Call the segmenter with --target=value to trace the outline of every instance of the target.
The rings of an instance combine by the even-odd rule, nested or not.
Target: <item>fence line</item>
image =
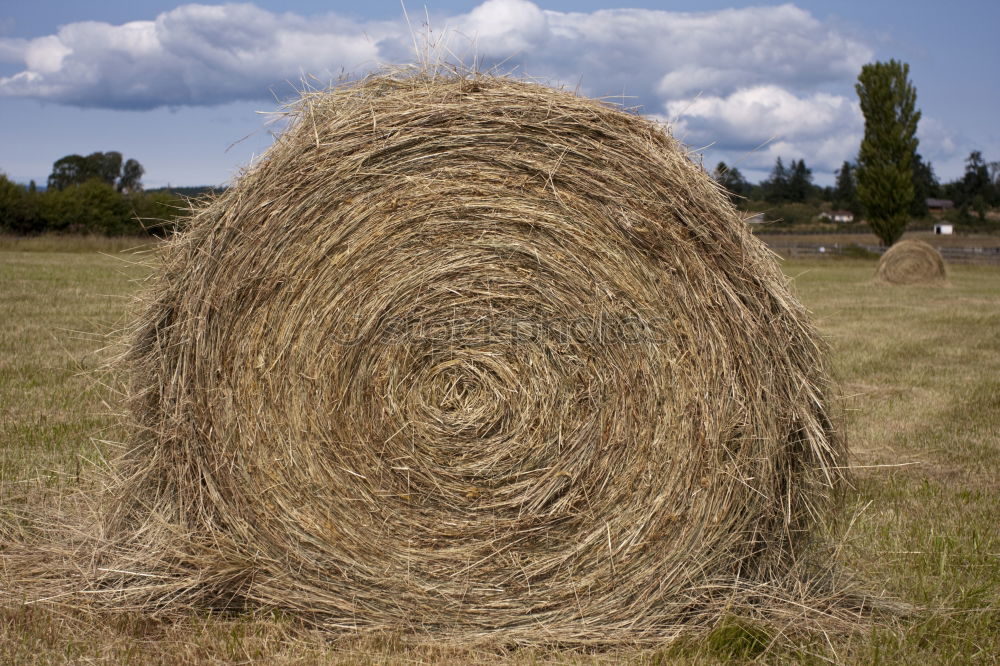
[[[838,243],[826,245],[792,245],[776,243],[768,243],[769,248],[781,255],[790,258],[830,256],[855,256],[860,252],[867,252],[879,255],[884,252],[885,248],[875,245],[848,244],[842,245]],[[1000,265],[1000,247],[937,247],[938,251],[947,262],[958,263],[976,263]]]

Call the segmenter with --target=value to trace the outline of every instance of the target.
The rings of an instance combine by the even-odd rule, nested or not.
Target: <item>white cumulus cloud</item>
[[[378,46],[361,26],[332,15],[314,21],[291,14],[274,14],[250,4],[238,5],[184,5],[149,20],[115,25],[98,22],[78,22],[61,27],[56,34],[29,40],[0,40],[0,51],[18,50],[26,69],[0,81],[0,95],[30,97],[84,107],[149,109],[161,106],[212,105],[236,100],[267,99],[279,85],[283,96],[307,73],[331,78],[341,70],[370,67],[378,56]]]
[[[738,90],[727,96],[701,96],[691,99],[674,100],[666,104],[668,116],[675,118],[678,131],[691,134],[696,141],[711,140],[743,141],[748,144],[760,142],[776,136],[816,137],[825,135],[833,128],[853,127],[860,122],[862,117],[857,103],[843,96],[819,92],[800,97],[776,85],[761,85]]]
[[[792,4],[699,12],[628,9],[569,12],[546,11],[528,0],[486,0],[465,14],[431,16],[438,46],[467,63],[510,70],[642,108],[643,112],[676,120],[676,134],[688,141],[738,151],[773,138],[755,159],[765,159],[776,150],[823,160],[821,167],[833,168],[856,151],[859,119],[851,85],[862,65],[873,57],[871,48]],[[149,109],[164,106],[205,105],[288,96],[305,76],[331,81],[342,74],[359,75],[385,64],[415,59],[411,29],[405,21],[355,21],[334,13],[311,16],[271,12],[251,4],[187,4],[147,20],[120,24],[81,22],[62,26],[55,34],[29,39],[0,39],[0,60],[23,63],[22,70],[0,80],[0,96],[32,98],[73,106],[121,109]]]
[[[800,96],[773,84],[738,89],[727,96],[697,96],[693,98],[672,100],[666,104],[666,119],[673,127],[675,134],[687,143],[698,146],[719,145],[735,153],[744,151],[740,159],[745,165],[760,169],[768,167],[779,156],[788,159],[807,159],[810,164],[828,171],[834,170],[846,159],[851,159],[856,152],[863,128],[863,119],[857,102],[842,95],[817,92]]]
[[[551,31],[546,12],[528,0],[487,0],[466,15],[458,17],[454,24],[455,32],[473,43],[476,53],[484,57],[507,58],[528,50],[543,47],[549,38]]]

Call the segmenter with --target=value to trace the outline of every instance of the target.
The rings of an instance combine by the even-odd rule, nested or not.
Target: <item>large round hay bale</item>
[[[192,216],[185,231],[169,242],[126,358],[134,446],[124,459],[112,530],[132,535],[136,566],[167,578],[142,578],[134,588],[159,607],[179,599],[217,607],[252,604],[301,612],[333,629],[430,631],[439,636],[565,643],[654,638],[722,611],[729,589],[780,582],[839,476],[842,448],[828,421],[823,347],[771,256],[684,148],[653,122],[593,100],[534,84],[498,78],[421,77],[376,76],[329,92],[306,95],[294,109],[292,125],[235,185]]]
[[[891,285],[940,285],[946,282],[946,270],[944,261],[939,251],[925,241],[912,239],[900,240],[890,247],[881,257],[876,269],[876,282]]]

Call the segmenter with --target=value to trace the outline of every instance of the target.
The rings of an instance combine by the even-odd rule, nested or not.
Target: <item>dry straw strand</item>
[[[894,244],[882,255],[876,269],[875,281],[880,284],[895,285],[912,285],[941,286],[947,282],[945,263],[939,251],[925,241],[913,239],[905,239]]]
[[[228,190],[192,214],[184,230],[167,243],[120,367],[127,380],[130,450],[119,463],[103,529],[109,541],[90,591],[120,609],[280,607],[334,630],[385,631],[458,640],[575,644],[660,641],[682,628],[714,622],[738,598],[762,604],[813,587],[789,576],[841,481],[845,447],[829,421],[825,349],[770,253],[751,234],[716,186],[661,126],[612,106],[537,84],[492,76],[381,73],[328,91],[305,94],[290,111],[292,122],[268,153]]]

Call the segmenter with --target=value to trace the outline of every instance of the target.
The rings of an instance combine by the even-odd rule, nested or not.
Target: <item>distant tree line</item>
[[[55,162],[43,191],[33,181],[26,186],[13,182],[0,172],[0,233],[33,234],[48,232],[118,235],[164,234],[187,209],[188,199],[211,193],[211,187],[143,189],[141,180],[145,170],[136,159],[124,159],[121,153],[113,151],[63,157]],[[859,189],[859,162],[845,161],[837,171],[835,184],[830,188],[814,185],[812,172],[803,159],[793,159],[787,166],[779,156],[767,178],[754,185],[735,167],[719,162],[712,175],[736,204],[759,208],[763,203],[778,211],[786,223],[810,221],[820,206],[827,203],[834,209],[851,211],[857,217],[869,215]],[[910,220],[927,217],[927,198],[953,200],[955,207],[950,219],[970,227],[988,226],[987,211],[1000,206],[1000,161],[987,162],[980,151],[974,151],[967,157],[964,175],[950,183],[940,183],[931,164],[914,152],[909,164],[909,181],[913,194],[906,204]]]
[[[130,193],[142,190],[141,178],[145,170],[135,158],[123,162],[122,154],[113,150],[109,152],[95,152],[85,157],[75,154],[65,156],[55,162],[47,184],[49,189],[64,190],[75,185],[81,185],[93,180],[106,183],[120,193]]]
[[[916,91],[909,79],[908,64],[892,60],[863,66],[855,87],[865,121],[865,133],[855,162],[845,161],[837,171],[834,187],[822,188],[813,184],[811,171],[802,159],[792,161],[787,168],[779,156],[768,178],[756,185],[750,184],[737,169],[720,162],[712,174],[735,203],[742,202],[749,207],[755,207],[753,202],[765,202],[788,223],[813,220],[814,216],[807,208],[827,204],[835,210],[848,210],[857,218],[863,216],[871,230],[887,245],[894,243],[902,234],[910,220],[928,217],[928,199],[949,199],[955,207],[948,215],[951,220],[967,227],[1000,226],[989,222],[988,209],[1000,206],[1000,162],[987,162],[979,151],[973,151],[966,160],[966,169],[961,178],[943,185],[939,182],[930,163],[919,154],[916,132],[921,113],[916,107]]]
[[[827,202],[833,210],[848,210],[860,219],[866,212],[858,192],[857,162],[845,161],[835,173],[835,184],[829,187],[816,186],[813,182],[812,170],[801,160],[792,160],[787,167],[779,156],[767,178],[756,184],[750,183],[738,169],[720,161],[711,175],[727,192],[733,202],[741,206],[765,203],[778,207],[788,204],[811,204],[817,207]],[[920,219],[928,217],[927,199],[949,199],[955,204],[954,219],[973,226],[986,221],[986,212],[991,208],[1000,207],[1000,161],[987,162],[979,151],[973,151],[968,157],[964,174],[956,180],[941,184],[930,162],[925,161],[918,152],[911,163],[913,197],[908,206],[908,218]]]
[[[209,188],[189,188],[144,190],[141,181],[145,168],[135,159],[124,159],[120,152],[94,152],[88,156],[68,155],[54,162],[44,190],[39,189],[33,180],[27,186],[15,183],[0,172],[0,232],[20,234],[35,234],[49,232],[118,235],[164,234],[188,208],[187,197],[203,195]]]
[[[787,168],[779,156],[767,179],[755,184],[749,183],[737,168],[719,162],[712,175],[735,203],[748,200],[777,204],[785,203],[830,202],[835,209],[848,210],[860,214],[864,211],[857,192],[857,164],[846,160],[835,173],[835,184],[829,187],[816,186],[813,182],[812,171],[803,160],[792,160]],[[1000,161],[986,162],[980,151],[974,151],[967,157],[965,173],[954,181],[942,184],[934,173],[933,166],[917,153],[912,168],[912,182],[914,197],[909,214],[916,219],[927,216],[926,198],[942,198],[952,200],[956,207],[968,206],[974,211],[984,208],[1000,207]]]

